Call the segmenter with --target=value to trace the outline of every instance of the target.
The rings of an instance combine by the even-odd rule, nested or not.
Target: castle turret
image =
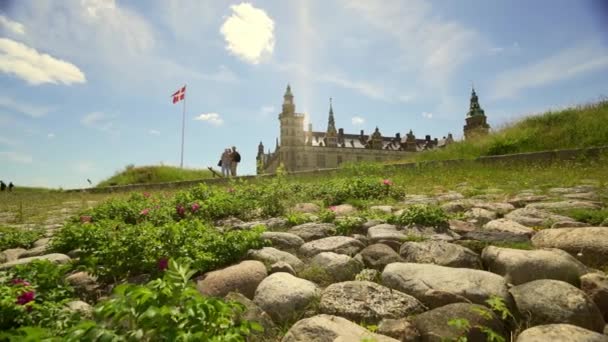
[[[290,85],[288,84],[284,95],[284,99],[282,107],[282,111],[279,115],[280,125],[280,152],[279,156],[280,160],[284,165],[287,171],[297,170],[296,148],[305,145],[304,114],[296,113],[295,108],[294,97]]]
[[[487,119],[484,111],[479,104],[478,97],[473,87],[472,92],[470,100],[470,107],[466,119],[466,124],[464,127],[464,131],[465,139],[469,139],[474,136],[485,135],[488,133],[490,126],[486,123]]]
[[[264,147],[262,142],[261,140],[258,146],[258,152],[256,158],[256,170],[257,174],[261,174],[263,171],[265,164],[265,160]]]
[[[417,151],[417,147],[416,138],[412,130],[410,128],[410,130],[406,136],[405,149],[407,151],[411,152],[415,152]]]
[[[337,131],[335,126],[335,122],[333,110],[332,100],[330,97],[330,106],[329,111],[328,124],[326,133],[325,138],[327,148],[328,147],[337,147],[338,142],[337,135]]]
[[[382,139],[382,135],[380,132],[378,127],[377,126],[374,132],[371,137],[370,146],[373,149],[381,149],[383,148]]]

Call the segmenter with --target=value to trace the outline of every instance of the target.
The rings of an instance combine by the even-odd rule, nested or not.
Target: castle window
[[[318,154],[317,157],[317,167],[321,168],[325,168],[326,166],[326,159],[325,155],[321,154]]]

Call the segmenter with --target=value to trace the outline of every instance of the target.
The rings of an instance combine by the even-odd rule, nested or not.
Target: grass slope
[[[118,172],[110,178],[99,183],[96,187],[101,187],[115,185],[140,184],[145,183],[157,183],[179,181],[204,179],[212,177],[212,173],[208,170],[180,168],[169,166],[148,166],[136,167],[129,165],[122,171]]]
[[[460,159],[472,159],[482,156],[486,156],[570,148],[578,148],[608,145],[608,100],[603,100],[596,103],[576,107],[529,117],[504,127],[484,137],[479,137],[473,140],[457,142],[445,148],[416,154],[405,160],[414,161]]]

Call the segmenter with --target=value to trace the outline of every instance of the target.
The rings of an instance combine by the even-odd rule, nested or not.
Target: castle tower
[[[464,127],[464,131],[465,139],[469,139],[475,136],[484,135],[488,134],[490,126],[486,123],[487,118],[486,118],[484,110],[480,106],[478,101],[478,97],[473,87],[472,92],[470,100],[470,108],[466,118],[466,124]]]
[[[383,148],[382,139],[382,135],[380,132],[378,127],[377,126],[374,132],[371,137],[371,142],[370,147],[373,149],[381,149]]]
[[[263,170],[265,165],[265,161],[264,148],[262,141],[261,140],[258,146],[258,152],[256,158],[256,168],[257,174],[261,174]]]
[[[416,138],[412,130],[410,128],[410,130],[406,136],[405,149],[407,151],[411,152],[415,152],[417,151],[417,147]]]
[[[335,126],[335,122],[332,103],[332,99],[330,97],[330,107],[329,112],[328,125],[325,137],[326,145],[328,147],[337,147],[338,142],[337,135],[337,131]]]
[[[296,160],[296,147],[304,146],[305,142],[304,119],[304,115],[295,112],[295,108],[294,97],[292,93],[290,85],[287,85],[286,91],[284,95],[284,99],[282,107],[282,111],[279,115],[280,125],[280,160],[288,171],[292,171],[297,169]]]

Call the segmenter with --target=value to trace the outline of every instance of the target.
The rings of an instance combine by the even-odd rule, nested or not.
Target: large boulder
[[[568,228],[546,229],[539,231],[532,239],[533,245],[538,248],[558,248],[566,251],[575,256],[584,263],[589,266],[602,266],[608,258],[608,227],[583,227],[581,228]]]
[[[517,337],[516,342],[544,342],[548,341],[555,342],[608,342],[608,336],[573,325],[569,324],[548,324],[533,327],[525,330]]]
[[[323,291],[320,303],[320,312],[327,314],[340,316],[356,322],[363,321],[367,323],[376,324],[381,320],[385,318],[390,318],[395,319],[423,312],[425,309],[424,305],[415,298],[406,294],[391,289],[373,282],[365,281],[345,281],[347,282],[336,283],[329,286]]]
[[[21,253],[20,258],[25,258],[38,256],[45,255],[48,251],[48,245],[42,245],[40,246],[31,248],[22,254]]]
[[[270,316],[260,308],[252,301],[240,293],[236,292],[230,292],[225,296],[225,300],[237,302],[243,305],[245,309],[241,314],[239,318],[249,321],[259,323],[264,329],[264,335],[269,336],[275,328],[275,325]]]
[[[565,200],[567,201],[551,202],[547,202],[531,203],[525,207],[537,209],[556,210],[563,210],[586,209],[600,209],[601,205],[596,202],[583,201],[577,200]]]
[[[322,269],[325,276],[328,277],[327,281],[332,282],[338,282],[350,280],[353,280],[358,273],[363,269],[363,265],[355,259],[347,255],[330,252],[322,252],[313,257],[310,263],[312,267],[316,267]]]
[[[316,213],[320,211],[320,208],[317,204],[313,203],[297,203],[292,209],[292,211],[299,213],[308,213],[312,214]]]
[[[382,240],[391,240],[401,242],[406,240],[408,236],[403,230],[398,230],[396,225],[389,224],[381,224],[369,228],[367,232],[367,236],[371,243],[376,243]]]
[[[356,208],[353,206],[349,204],[341,204],[334,206],[330,207],[330,210],[334,212],[336,216],[345,216],[350,215],[356,212]]]
[[[377,332],[380,334],[392,337],[402,342],[420,342],[420,334],[416,328],[411,322],[411,321],[405,318],[399,319],[384,319],[379,323]]]
[[[303,239],[297,235],[285,232],[263,232],[261,238],[270,241],[273,247],[282,250],[297,250],[301,245],[305,243]]]
[[[492,220],[497,219],[497,215],[495,212],[485,209],[476,207],[471,209],[464,213],[464,217],[478,225],[481,226]]]
[[[258,250],[250,250],[248,253],[248,257],[252,259],[260,261],[269,266],[278,262],[285,262],[290,265],[296,272],[304,268],[304,263],[300,259],[294,255],[287,252],[282,251],[272,247],[265,247]]]
[[[300,237],[305,241],[309,241],[323,238],[334,235],[336,231],[336,225],[329,223],[306,223],[301,225],[295,226],[289,229],[288,232],[296,235]]]
[[[516,285],[540,279],[548,279],[561,280],[574,285],[578,285],[580,276],[587,273],[587,267],[569,254],[561,250],[556,249],[524,250],[487,246],[482,253],[482,260],[489,271],[504,276],[507,282]]]
[[[394,262],[398,262],[402,261],[401,257],[392,248],[385,244],[377,243],[366,247],[360,251],[356,258],[360,260],[366,267],[382,271],[386,265]]]
[[[484,231],[485,230],[499,232],[505,232],[528,237],[532,236],[535,232],[534,230],[519,223],[514,221],[502,218],[490,221],[483,226]]]
[[[325,314],[321,314],[309,318],[303,319],[294,324],[284,336],[281,342],[308,342],[312,341],[319,342],[339,342],[362,341],[387,342],[400,342],[390,337],[373,333],[359,325],[344,318]]]
[[[608,322],[608,278],[605,274],[599,273],[589,273],[580,277],[581,284],[581,288],[593,301],[598,307],[600,311],[603,315],[605,321]]]
[[[320,296],[320,290],[317,285],[307,280],[299,278],[287,273],[274,273],[263,280],[256,289],[254,299],[254,303],[271,316],[274,322],[280,324],[294,319],[301,316]]]
[[[493,296],[497,296],[504,300],[512,308],[512,300],[508,292],[504,278],[496,274],[479,270],[460,268],[455,268],[429,264],[403,263],[393,263],[386,266],[382,274],[382,283],[387,286],[413,296],[429,307],[436,307],[446,304],[436,300],[436,295],[433,291],[440,291],[465,298],[474,303],[485,305],[485,301]],[[451,297],[448,303],[455,302]]]
[[[261,261],[247,260],[238,264],[204,274],[202,278],[197,281],[197,288],[201,294],[208,296],[223,297],[230,292],[237,292],[241,293],[247,297],[252,299],[258,285],[267,275],[266,267]]]
[[[552,213],[547,211],[529,207],[517,209],[505,215],[504,218],[517,222],[525,226],[532,227],[550,227],[552,223],[557,222],[566,221],[570,221],[574,222],[575,220],[569,217]]]
[[[354,255],[365,247],[362,242],[352,237],[340,236],[334,236],[308,242],[302,245],[299,250],[299,254],[300,254],[306,257],[311,257],[322,252],[333,252],[339,254]]]
[[[53,263],[58,264],[65,264],[70,262],[71,258],[66,255],[58,253],[53,253],[49,254],[40,256],[36,256],[14,260],[0,265],[0,271],[10,269],[18,265],[25,265],[37,260],[47,260]]]
[[[442,241],[425,241],[423,242],[407,242],[403,243],[400,249],[400,254],[405,262],[420,263],[429,263],[443,266],[469,268],[482,269],[481,259],[476,253],[465,247],[458,245]]]
[[[27,251],[26,249],[22,248],[13,248],[11,249],[7,249],[1,252],[0,255],[0,264],[3,263],[10,262],[16,260]]]
[[[515,207],[520,208],[525,206],[530,203],[533,203],[542,201],[548,198],[547,196],[530,194],[526,194],[521,194],[507,201],[508,203],[513,205]]]
[[[474,207],[485,209],[498,214],[499,215],[503,215],[515,209],[514,205],[509,203],[493,202],[488,202],[483,201],[475,203]]]
[[[595,331],[599,332],[603,332],[605,323],[599,310],[593,301],[581,290],[565,282],[557,280],[542,279],[516,286],[510,289],[519,311],[524,317],[529,326],[557,323],[564,323],[571,324]]]
[[[478,305],[465,303],[454,303],[433,309],[413,317],[411,321],[421,335],[420,341],[434,341],[438,342],[447,340],[451,341],[463,336],[469,341],[486,341],[486,335],[477,327],[482,326],[490,329],[502,337],[507,337],[507,331],[501,320],[489,308]],[[449,322],[457,319],[466,319],[472,328],[467,332],[449,324]]]

